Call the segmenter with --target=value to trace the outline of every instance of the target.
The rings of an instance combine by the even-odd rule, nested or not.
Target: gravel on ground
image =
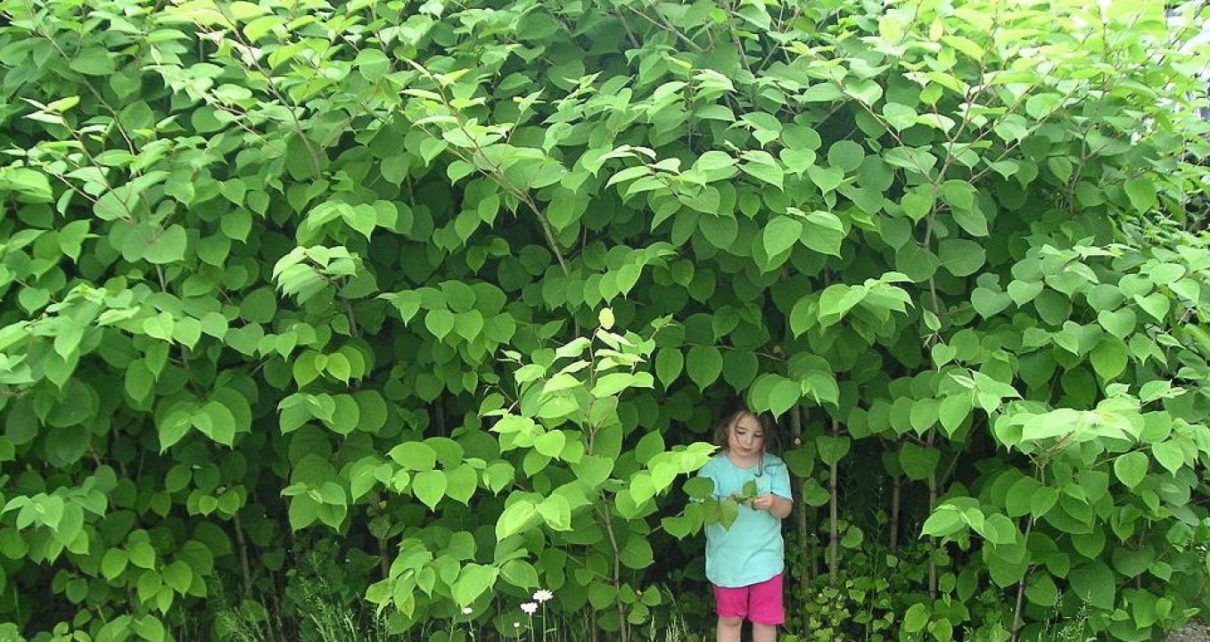
[[[1210,642],[1210,630],[1201,622],[1194,621],[1181,629],[1172,633],[1167,639],[1167,642]]]

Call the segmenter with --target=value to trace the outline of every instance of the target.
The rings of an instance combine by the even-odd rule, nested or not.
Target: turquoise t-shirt
[[[766,581],[784,571],[784,544],[780,520],[767,511],[753,509],[741,504],[737,518],[728,530],[718,523],[706,525],[706,575],[710,582],[721,587],[741,587]],[[788,470],[783,460],[772,454],[765,452],[763,464],[747,469],[737,467],[728,458],[725,452],[718,452],[699,470],[698,475],[713,480],[715,488],[714,495],[720,499],[741,492],[745,483],[752,479],[757,483],[758,494],[771,493],[788,500],[792,499]]]

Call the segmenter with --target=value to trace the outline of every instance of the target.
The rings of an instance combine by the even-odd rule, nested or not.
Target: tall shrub
[[[691,476],[708,455],[708,426],[721,399],[734,392],[781,419],[799,503],[790,522],[793,618],[822,587],[879,615],[881,639],[1002,640],[1037,635],[1049,620],[1082,614],[1094,635],[1149,640],[1201,608],[1210,534],[1201,475],[1210,452],[1206,374],[1210,249],[1183,226],[1183,203],[1206,188],[1204,127],[1192,110],[1199,57],[1178,46],[1205,12],[1193,4],[1168,17],[1158,2],[816,1],[345,2],[4,2],[0,46],[4,153],[0,327],[1,613],[15,633],[87,631],[95,640],[168,639],[219,591],[264,603],[272,627],[290,629],[291,609],[278,597],[309,551],[326,546],[344,588],[383,608],[396,629],[471,615],[511,632],[510,606],[537,587],[555,589],[557,607],[624,641],[668,596],[703,594],[698,530],[735,506],[685,500],[709,495]],[[897,573],[890,583],[856,584],[857,563]],[[875,500],[859,507],[846,489],[875,488]]]

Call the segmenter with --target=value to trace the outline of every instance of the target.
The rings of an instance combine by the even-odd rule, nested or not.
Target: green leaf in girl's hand
[[[737,496],[737,500],[741,502],[746,502],[755,498],[758,494],[758,487],[755,480],[749,480],[742,485],[741,493]]]

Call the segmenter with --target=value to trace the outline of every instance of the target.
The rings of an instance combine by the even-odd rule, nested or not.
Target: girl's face
[[[749,457],[759,455],[764,449],[765,436],[760,424],[756,417],[749,413],[741,413],[729,429],[728,446],[731,452],[742,457]]]

